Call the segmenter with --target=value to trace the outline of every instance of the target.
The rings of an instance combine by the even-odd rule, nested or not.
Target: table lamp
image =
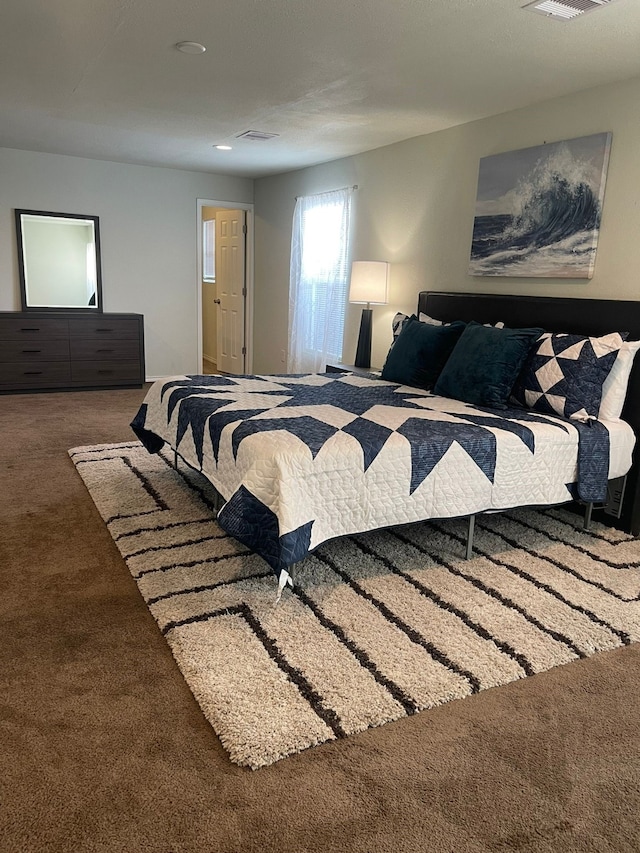
[[[354,261],[352,265],[350,282],[349,303],[365,303],[366,307],[362,311],[361,321],[356,353],[355,366],[362,368],[369,368],[371,359],[372,321],[372,304],[386,304],[388,300],[389,263],[378,261]]]

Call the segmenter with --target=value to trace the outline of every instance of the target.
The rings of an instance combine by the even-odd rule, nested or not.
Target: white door
[[[245,319],[245,299],[246,295],[245,278],[245,211],[218,209],[216,213],[216,255],[217,325],[217,369],[223,373],[240,374],[245,373],[245,343],[244,339]]]

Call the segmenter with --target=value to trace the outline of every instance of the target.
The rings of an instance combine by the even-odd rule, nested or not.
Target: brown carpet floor
[[[640,849],[640,645],[603,653],[340,741],[328,743],[254,772],[232,765],[203,717],[66,451],[76,445],[130,440],[128,424],[144,394],[144,390],[0,396],[0,851],[10,853],[110,851],[164,853],[258,853],[315,851],[473,853],[492,851],[634,853]]]

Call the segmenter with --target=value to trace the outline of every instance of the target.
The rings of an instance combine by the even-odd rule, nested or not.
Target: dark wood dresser
[[[0,312],[0,393],[54,390],[84,390],[102,388],[141,387],[145,380],[143,315],[137,314],[97,313],[81,313],[69,311],[43,312]]]

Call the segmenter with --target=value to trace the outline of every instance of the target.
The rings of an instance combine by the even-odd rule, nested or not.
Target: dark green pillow
[[[428,390],[433,387],[441,371],[465,328],[465,323],[458,321],[446,326],[435,326],[420,322],[416,317],[411,317],[404,324],[402,330],[390,349],[381,375],[382,379]]]
[[[545,330],[539,328],[517,329],[489,327],[472,321],[466,327],[441,373],[433,390],[436,394],[476,405],[504,409],[516,380],[532,346]]]

